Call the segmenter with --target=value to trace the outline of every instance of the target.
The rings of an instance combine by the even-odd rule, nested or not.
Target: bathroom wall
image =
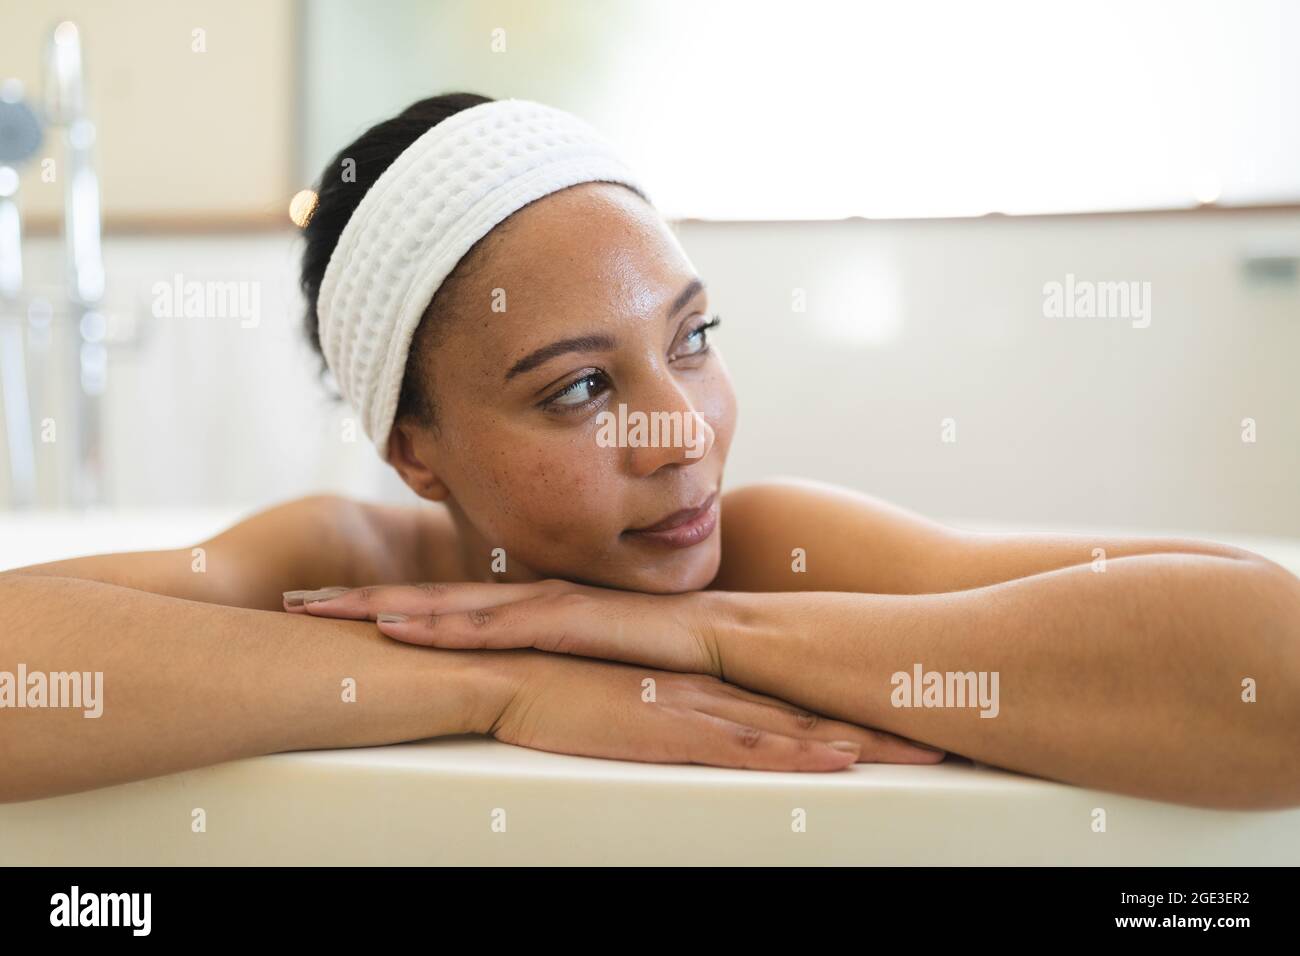
[[[795,473],[848,485],[936,516],[994,522],[1300,535],[1300,286],[1293,257],[1300,255],[1300,212],[1282,210],[881,222],[679,223],[675,228],[725,322],[716,337],[741,395],[740,427],[727,473],[730,485]],[[112,346],[103,408],[107,503],[120,508],[254,507],[319,489],[409,501],[361,434],[348,435],[346,409],[329,401],[301,333],[292,231],[196,237],[110,237],[105,244],[115,330],[125,343]],[[1071,274],[1078,280],[1150,283],[1149,325],[1126,318],[1047,318],[1043,286]],[[251,318],[154,318],[155,287],[182,278],[238,280],[258,289],[259,315]],[[57,504],[68,480],[67,445],[39,445],[43,503]],[[61,249],[50,239],[29,247],[28,268],[49,282],[61,267]],[[1243,418],[1255,420],[1255,441],[1243,441]]]
[[[682,229],[696,264],[718,289],[715,301],[726,320],[721,338],[745,403],[743,429],[732,454],[738,478],[793,471],[838,481],[933,514],[1060,525],[1077,523],[1300,534],[1300,297],[1294,258],[1300,251],[1300,215],[1293,212],[900,222],[690,226]],[[1150,282],[1149,326],[1121,318],[1045,318],[1043,285],[1079,279]],[[807,313],[791,312],[791,288],[807,289]],[[1256,420],[1255,442],[1242,441],[1245,418]],[[954,422],[956,441],[942,442],[942,420]]]
[[[0,81],[13,77],[22,83],[26,99],[39,113],[52,89],[45,64],[48,41],[57,23],[75,22],[82,50],[86,115],[94,124],[94,153],[106,226],[210,228],[260,224],[281,219],[299,158],[295,78],[297,67],[295,44],[299,29],[295,0],[33,0],[6,2],[0,8]],[[61,221],[66,178],[64,132],[47,128],[38,153],[23,168],[19,200],[29,230],[56,231]]]

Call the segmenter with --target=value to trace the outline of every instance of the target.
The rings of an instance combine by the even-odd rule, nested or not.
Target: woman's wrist
[[[866,673],[854,673],[865,662],[858,645],[865,610],[852,602],[863,596],[814,592],[701,592],[707,595],[703,616],[707,621],[719,675],[727,681],[847,720],[868,722],[885,716],[870,705],[871,695],[865,691]]]
[[[773,660],[778,660],[784,652],[785,635],[793,630],[783,616],[780,602],[775,600],[776,595],[745,592],[708,591],[699,593],[702,643],[707,650],[709,674],[744,684],[747,679],[759,679]]]
[[[317,653],[306,672],[298,676],[314,688],[323,684],[343,708],[320,708],[311,720],[298,726],[291,739],[278,742],[275,750],[367,745],[462,734],[489,733],[521,682],[523,669],[514,652],[418,648],[387,638],[367,622],[285,617],[287,622],[316,632]],[[347,635],[339,644],[330,639]]]
[[[432,693],[454,703],[450,710],[441,716],[449,727],[438,734],[491,734],[525,680],[537,652],[525,650],[448,650],[426,649],[418,652],[431,658],[429,665],[433,686]]]

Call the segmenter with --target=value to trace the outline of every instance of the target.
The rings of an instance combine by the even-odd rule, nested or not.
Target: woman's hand
[[[317,616],[375,621],[383,633],[402,642],[449,649],[496,649],[529,648],[723,677],[709,609],[721,595],[710,592],[658,595],[593,587],[553,579],[527,584],[476,583],[391,585],[347,589],[339,587],[285,593],[285,610]]]
[[[661,673],[539,654],[533,681],[517,696],[497,729],[525,738],[538,728],[529,720],[517,721],[508,714],[528,711],[530,699],[555,700],[556,714],[538,719],[547,730],[561,727],[607,745],[636,740],[643,753],[692,746],[691,739],[720,747],[719,757],[740,740],[751,760],[755,755],[746,742],[756,733],[786,737],[771,744],[788,752],[793,744],[806,749],[808,740],[858,742],[862,762],[933,763],[943,760],[944,753],[893,735],[827,719],[723,682],[712,633],[708,592],[664,596],[609,590],[552,580],[527,584],[431,584],[336,588],[286,594],[285,610],[317,616],[376,621],[383,634],[408,643],[451,649],[503,649],[523,648],[659,667]],[[608,697],[607,689],[579,686],[580,682],[624,680],[633,679],[631,702],[640,702],[641,681],[648,678],[670,689],[674,699],[649,722],[642,710],[624,714],[637,720],[634,728],[618,726],[607,739],[599,726],[611,717],[599,700]],[[678,760],[686,758],[622,754],[628,759]],[[517,739],[512,741],[543,749],[566,749]],[[724,763],[728,766],[758,766],[753,763]]]
[[[638,668],[606,662],[524,651],[503,653],[503,663],[519,667],[517,687],[489,732],[501,741],[535,749],[586,756],[665,763],[693,763],[720,767],[780,771],[835,771],[859,762],[930,764],[943,760],[943,752],[920,748],[890,734],[868,730],[801,711],[785,703],[737,688],[711,677]]]

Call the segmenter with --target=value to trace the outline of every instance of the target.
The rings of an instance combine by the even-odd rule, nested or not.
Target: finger
[[[406,614],[386,611],[377,615],[377,626],[385,635],[407,643],[449,649],[502,649],[535,647],[534,642],[554,632],[554,625],[547,625],[541,598],[535,597],[520,601],[492,606],[482,606],[459,612]],[[565,640],[548,642],[554,646],[565,646]]]
[[[794,737],[825,741],[850,741],[860,746],[859,762],[918,764],[931,764],[944,761],[944,751],[929,749],[890,734],[831,719],[772,700],[755,702],[726,694],[704,693],[693,704],[697,709],[715,716]]]
[[[855,731],[854,740],[862,739],[862,734],[867,736],[862,741],[862,762],[891,763],[936,763],[943,762],[947,750],[884,731],[820,717],[820,721],[851,728]],[[718,682],[709,686],[720,693],[758,704],[788,710],[805,718],[809,712],[788,702],[756,693],[738,685],[725,682]]]
[[[781,771],[824,772],[846,769],[858,759],[858,748],[851,742],[826,742],[788,736],[746,724],[695,711],[691,721],[691,737],[686,747],[689,762],[730,768]]]
[[[548,593],[518,601],[453,613],[404,615],[387,612],[376,620],[381,633],[408,643],[450,649],[486,649],[533,648],[552,653],[577,655],[685,672],[704,672],[709,665],[701,645],[671,621],[633,609],[616,610],[612,602],[599,601],[580,593]]]
[[[617,638],[624,630],[613,625],[610,616],[597,617],[594,608],[571,600],[557,600],[550,596],[537,596],[513,602],[443,613],[404,615],[400,613],[381,613],[376,623],[385,635],[410,643],[452,649],[501,649],[530,647],[554,653],[593,656],[617,660]]]
[[[374,620],[379,613],[388,612],[413,614],[444,613],[469,610],[476,607],[488,607],[541,593],[540,582],[527,584],[471,583],[430,583],[367,586],[355,588],[333,587],[285,594],[286,609],[294,609],[317,616],[365,620]]]

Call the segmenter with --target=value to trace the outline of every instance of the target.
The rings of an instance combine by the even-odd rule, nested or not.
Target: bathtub
[[[0,806],[0,865],[465,864],[1001,865],[1032,864],[1297,865],[1300,861],[1300,810],[1241,812],[1203,810],[1131,798],[1035,779],[955,759],[936,766],[859,765],[836,774],[767,773],[601,760],[543,753],[475,737],[454,737],[389,746],[272,755],[61,797]],[[181,546],[206,536],[239,516],[232,512],[0,517],[0,569],[85,552]],[[1300,572],[1300,541],[1190,534],[1240,544]],[[1098,809],[1105,812],[1105,832],[1093,829]]]

